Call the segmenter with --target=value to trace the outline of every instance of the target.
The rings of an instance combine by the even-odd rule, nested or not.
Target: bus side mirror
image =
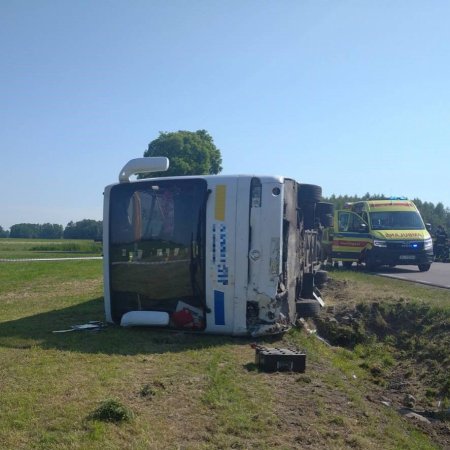
[[[430,223],[425,223],[425,228],[426,226],[427,231],[431,233],[432,227]]]

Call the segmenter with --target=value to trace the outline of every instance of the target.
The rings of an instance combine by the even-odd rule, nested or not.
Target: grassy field
[[[12,239],[0,239],[0,259],[42,258],[55,258],[79,256],[100,256],[102,252],[101,243],[90,240],[76,240],[60,239],[56,240],[30,239]]]
[[[330,347],[303,329],[293,330],[282,338],[260,342],[272,346],[294,346],[307,350],[307,370],[305,374],[285,373],[266,374],[257,371],[254,364],[254,353],[249,340],[123,328],[110,326],[100,332],[73,332],[57,334],[52,332],[92,320],[103,320],[101,261],[0,263],[0,444],[7,449],[51,448],[66,449],[209,449],[213,448],[286,449],[432,449],[445,448],[433,434],[401,417],[394,408],[388,408],[379,401],[384,386],[373,375],[370,348],[373,353],[377,348],[386,370],[394,368],[395,353],[380,347],[380,341],[362,342],[352,348]],[[335,273],[329,291],[330,309],[349,300],[349,306],[376,301],[388,304],[408,301],[426,305],[433,301],[448,320],[450,293],[345,271]],[[340,296],[353,296],[346,300]]]

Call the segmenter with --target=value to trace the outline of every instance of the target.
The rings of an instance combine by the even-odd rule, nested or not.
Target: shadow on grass
[[[323,269],[331,273],[336,272],[346,272],[350,271],[363,273],[368,275],[389,274],[400,274],[419,273],[417,265],[404,266],[398,267],[381,266],[372,271],[367,269],[363,264],[357,265],[353,264],[351,268],[338,267],[338,268],[331,266],[327,266]]]
[[[11,321],[0,323],[0,347],[24,349],[34,347],[86,353],[96,353],[116,355],[130,355],[156,353],[177,352],[214,347],[228,344],[247,345],[255,339],[177,332],[147,328],[124,328],[119,326],[109,325],[100,331],[75,331],[64,333],[53,333],[53,331],[68,329],[73,325],[86,323],[92,320],[104,320],[103,298],[97,298],[66,308],[47,312]]]

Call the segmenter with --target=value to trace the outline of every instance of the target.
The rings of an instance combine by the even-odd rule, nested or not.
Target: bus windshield
[[[198,179],[168,180],[163,179],[131,183],[122,183],[111,188],[110,199],[109,234],[111,310],[114,321],[119,322],[123,314],[129,311],[138,310],[176,312],[182,304],[201,309],[205,302],[204,293],[204,252],[207,188],[205,180]]]
[[[385,211],[383,212],[370,212],[371,229],[375,230],[419,230],[426,229],[420,215],[417,211]]]

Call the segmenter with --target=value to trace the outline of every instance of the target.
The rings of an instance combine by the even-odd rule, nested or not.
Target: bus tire
[[[317,201],[315,210],[316,214],[316,217],[318,217],[322,226],[326,227],[330,227],[333,226],[334,205],[332,203],[324,202],[318,202]]]
[[[419,264],[418,267],[420,272],[425,272],[429,270],[431,266],[431,264]]]
[[[330,214],[325,214],[325,215],[320,217],[320,219],[321,225],[328,228],[333,226],[333,216]]]
[[[305,319],[310,318],[318,317],[320,313],[320,304],[315,300],[301,300],[296,303],[296,308],[297,316]]]
[[[320,288],[323,287],[328,280],[328,272],[324,270],[319,270],[315,273],[314,278],[314,284],[318,287]]]
[[[303,205],[309,203],[316,203],[320,201],[322,194],[322,189],[319,185],[305,184],[300,184],[298,194],[298,204]]]

